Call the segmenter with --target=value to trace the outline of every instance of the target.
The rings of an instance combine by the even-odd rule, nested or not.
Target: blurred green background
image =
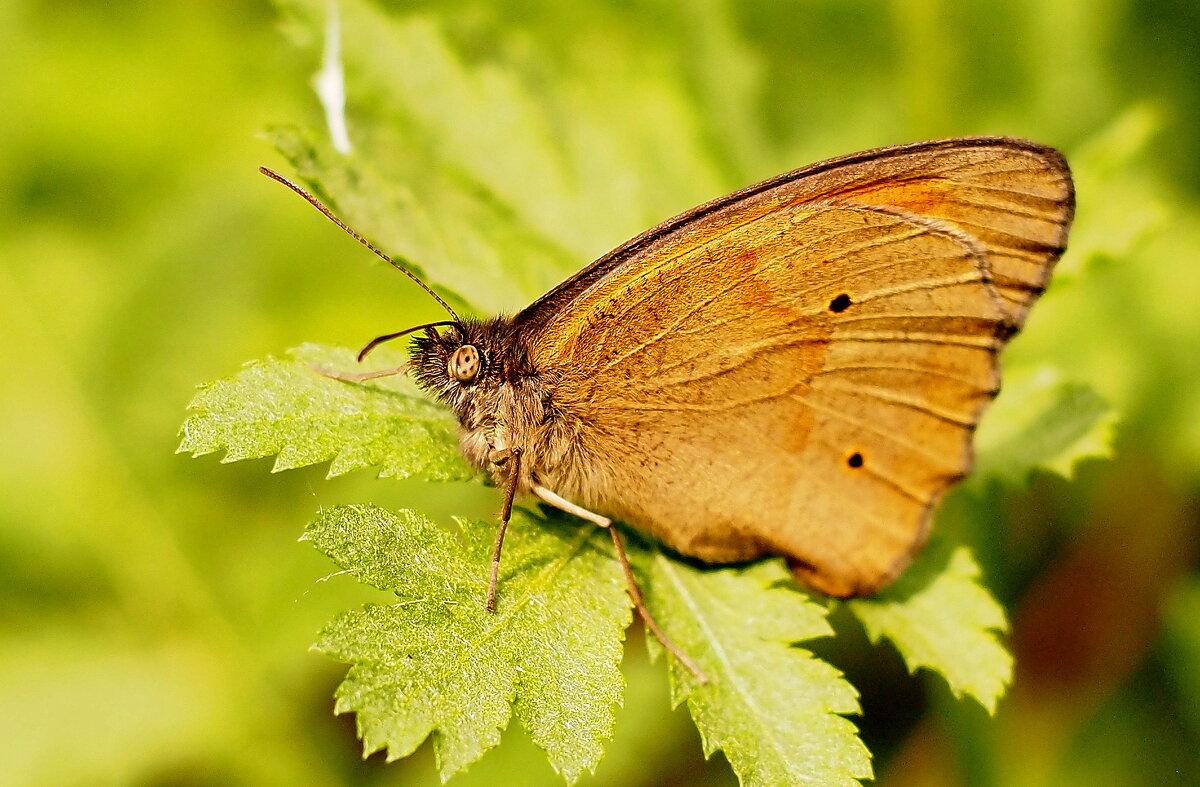
[[[489,515],[496,502],[485,490],[375,481],[365,472],[326,482],[323,467],[269,476],[270,460],[224,465],[173,454],[185,406],[196,384],[234,373],[241,363],[312,340],[348,344],[432,318],[436,307],[254,168],[285,165],[261,132],[279,122],[322,130],[323,114],[311,85],[320,51],[288,11],[250,0],[173,4],[7,0],[0,8],[0,590],[0,784],[431,784],[436,779],[428,746],[404,763],[362,760],[351,717],[333,717],[331,694],[344,669],[306,650],[333,612],[362,602],[365,592],[350,582],[321,582],[331,564],[295,537],[320,505],[359,500]],[[1017,681],[994,721],[973,704],[951,702],[936,681],[907,677],[891,650],[848,649],[839,662],[865,694],[861,726],[883,784],[1200,784],[1200,165],[1200,7],[1190,0],[878,2],[511,3],[431,0],[387,6],[398,22],[425,17],[462,68],[514,79],[567,135],[585,129],[604,156],[592,167],[557,161],[560,183],[605,221],[581,222],[569,248],[581,264],[654,222],[740,185],[828,156],[915,139],[977,133],[1025,135],[1064,149],[1078,174],[1079,223],[1057,281],[1009,354],[1020,363],[1051,364],[1104,395],[1123,414],[1114,461],[1085,463],[1071,481],[1039,475],[1026,488],[984,491],[995,524],[980,558],[1013,619]],[[732,784],[724,762],[705,763],[686,713],[669,711],[665,677],[633,636],[626,661],[630,684],[613,743],[592,784]],[[457,784],[561,784],[516,727]],[[511,117],[472,105],[446,108],[447,123],[485,141],[478,160],[504,162]],[[420,109],[399,108],[431,147],[442,141]],[[424,60],[392,52],[418,93]],[[513,183],[533,195],[548,192],[535,168]]]

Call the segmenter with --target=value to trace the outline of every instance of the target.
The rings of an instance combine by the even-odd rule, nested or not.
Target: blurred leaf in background
[[[943,3],[555,3],[542,7],[445,0],[386,6],[389,23],[409,36],[403,49],[375,46],[380,30],[353,26],[369,4],[342,3],[349,137],[359,154],[345,170],[379,195],[419,183],[407,197],[338,207],[362,231],[436,275],[444,261],[476,266],[457,286],[482,309],[512,308],[585,262],[665,217],[743,184],[831,155],[913,139],[975,133],[1025,135],[1065,149],[1078,177],[1079,222],[1057,280],[1005,358],[1012,372],[1052,366],[1068,385],[1086,385],[1123,414],[1114,462],[1078,464],[1072,483],[1040,472],[1011,483],[974,485],[948,500],[938,528],[965,535],[1013,617],[1016,682],[994,722],[971,704],[949,702],[935,681],[921,693],[889,650],[832,646],[830,656],[863,692],[862,727],[881,783],[1188,783],[1200,780],[1200,730],[1193,707],[1200,668],[1190,634],[1200,488],[1200,253],[1197,10],[1185,2]],[[433,303],[253,170],[275,161],[271,141],[337,163],[310,80],[320,67],[325,4],[67,5],[16,0],[0,8],[0,85],[7,118],[0,128],[0,337],[6,373],[0,380],[0,500],[0,734],[0,781],[22,784],[163,782],[426,783],[436,778],[428,747],[402,765],[360,760],[350,717],[332,718],[330,696],[343,670],[306,650],[324,621],[373,597],[346,577],[317,584],[328,564],[294,539],[320,506],[357,501],[490,518],[496,501],[476,485],[376,482],[365,472],[324,480],[324,467],[269,476],[266,460],[227,466],[172,455],[180,411],[198,383],[309,340],[346,345],[437,315]],[[724,783],[729,766],[704,762],[689,722],[669,709],[664,677],[635,649],[625,657],[629,691],[593,784]],[[562,783],[517,729],[456,783]],[[526,235],[491,242],[513,212],[531,228]],[[389,130],[376,140],[355,137],[364,128]]]

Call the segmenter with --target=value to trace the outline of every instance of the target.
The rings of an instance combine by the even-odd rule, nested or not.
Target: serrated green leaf
[[[425,281],[462,313],[493,313],[518,310],[581,265],[581,259],[569,256],[523,225],[502,205],[462,177],[456,177],[439,168],[430,168],[420,154],[396,163],[387,158],[344,157],[310,133],[281,126],[270,133],[277,150],[293,164],[299,177],[314,187],[342,218]],[[411,146],[397,143],[393,146],[411,151]],[[410,184],[421,184],[417,194]]]
[[[1063,380],[1057,370],[1046,368],[1030,374],[1018,375],[1006,380],[1003,392],[980,425],[976,443],[979,456],[975,473],[976,478],[998,477],[1014,483],[1022,483],[1035,470],[1047,470],[1069,478],[1077,464],[1087,458],[1110,458],[1117,420],[1116,411],[1088,386]]]
[[[971,695],[992,714],[1012,679],[1013,657],[999,640],[999,635],[1007,630],[1007,620],[1003,608],[980,583],[981,570],[967,547],[936,541],[929,544],[910,568],[892,585],[876,596],[846,602],[874,643],[886,638],[894,644],[911,672],[927,667],[943,676],[955,696]]]
[[[708,20],[698,31],[692,14],[681,10],[673,21],[683,35],[696,37],[705,50],[686,65],[673,58],[647,58],[637,28],[612,30],[604,37],[602,62],[584,55],[549,79],[539,65],[527,74],[519,68],[524,59],[470,59],[429,16],[386,9],[375,3],[346,0],[339,3],[352,154],[344,157],[317,136],[284,129],[274,139],[304,179],[319,186],[347,221],[386,249],[414,261],[431,282],[445,286],[485,313],[517,310],[596,257],[664,218],[746,182],[749,176],[724,180],[699,107],[685,85],[692,79],[722,85],[724,94],[709,111],[716,117],[746,100],[755,76],[748,54],[731,39],[735,25]],[[275,0],[295,39],[316,61],[328,5],[322,0]],[[738,158],[757,155],[742,117],[726,120],[728,134],[745,146]],[[529,41],[514,29],[495,44],[501,50],[524,46]],[[596,22],[616,24],[611,14],[597,9]],[[573,10],[572,17],[590,14],[582,8]]]
[[[520,309],[584,263],[587,257],[572,255],[552,231],[569,222],[570,198],[578,192],[558,163],[556,134],[534,96],[507,70],[468,68],[448,45],[437,24],[421,16],[398,17],[371,3],[347,0],[338,5],[344,39],[355,44],[344,48],[351,136],[360,155],[343,156],[317,136],[285,128],[273,131],[274,143],[304,179],[315,182],[345,220],[390,252],[405,258],[418,274],[459,294],[465,302],[487,314]],[[280,12],[298,21],[311,48],[328,7],[324,0],[279,0]],[[485,129],[473,120],[481,116],[492,120]]]
[[[402,375],[359,384],[332,379],[314,370],[313,365],[335,370],[360,371],[351,350],[306,344],[289,352],[289,359],[270,359],[250,364],[233,377],[205,385],[189,404],[191,414],[184,423],[179,451],[201,455],[225,449],[224,463],[276,455],[275,472],[332,460],[329,472],[331,477],[369,466],[378,466],[382,477],[404,478],[415,475],[431,480],[463,480],[476,476],[457,450],[456,423],[448,412],[421,395]],[[380,352],[375,359],[384,369],[402,362],[394,353]]]
[[[594,528],[545,519],[520,509],[514,510],[502,566],[500,595],[495,615],[484,610],[493,525],[461,522],[466,548],[447,532],[411,510],[394,515],[373,506],[347,506],[325,510],[308,528],[304,536],[345,570],[375,587],[395,593],[400,601],[388,606],[372,605],[340,615],[322,631],[316,648],[352,666],[337,693],[337,712],[356,712],[365,753],[385,749],[389,761],[409,755],[431,734],[443,780],[469,765],[498,742],[514,711],[535,742],[546,751],[553,767],[572,783],[584,770],[594,770],[602,754],[602,741],[612,736],[612,705],[620,701],[624,685],[620,670],[623,634],[630,621],[630,606],[619,571],[607,551],[606,536]]]
[[[825,608],[792,586],[780,560],[765,561],[739,568],[698,568],[653,549],[634,553],[645,582],[646,603],[670,639],[697,663],[709,681],[703,684],[675,658],[671,663],[673,703],[686,702],[702,737],[706,757],[722,749],[744,786],[793,784],[850,785],[872,776],[870,754],[845,714],[858,714],[857,692],[835,668],[794,643],[830,635]]]
[[[538,98],[508,69],[470,66],[450,47],[437,23],[425,15],[388,13],[380,3],[344,0],[338,4],[343,39],[354,44],[343,47],[349,107],[379,114],[381,127],[400,127],[438,136],[428,148],[438,156],[440,166],[474,182],[476,190],[491,192],[538,226],[552,227],[568,219],[569,204],[558,197],[577,193],[578,186],[570,183],[556,156],[550,155],[561,143]],[[277,4],[283,14],[301,21],[304,27],[320,36],[328,7],[324,0],[279,0]],[[387,128],[358,129],[351,125],[351,137],[389,133]],[[385,159],[413,158],[412,151],[396,150]],[[471,118],[488,118],[488,124],[462,122]],[[531,182],[544,185],[540,191],[522,187]],[[375,149],[381,148],[377,139],[363,141]],[[432,174],[427,162],[421,165],[424,176]]]

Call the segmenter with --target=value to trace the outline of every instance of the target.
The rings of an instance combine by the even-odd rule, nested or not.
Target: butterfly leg
[[[548,504],[565,512],[593,523],[603,528],[610,528],[612,520],[575,504],[569,501],[545,487],[535,484],[532,488],[534,494]]]
[[[310,368],[323,376],[347,382],[359,382],[389,376],[405,374],[412,365],[411,361],[401,366],[377,371],[361,373],[348,373],[330,369],[314,364],[310,364]]]
[[[665,634],[654,619],[645,605],[643,596],[634,575],[617,528],[611,526],[612,520],[583,508],[567,500],[550,490],[539,485],[535,485],[531,488],[535,495],[550,505],[598,525],[608,530],[612,538],[616,554],[626,580],[629,595],[640,617],[665,649],[670,653],[691,672],[701,684],[707,683],[707,678],[697,665]]]
[[[512,462],[507,481],[505,501],[501,514],[501,521],[494,544],[492,555],[489,582],[485,606],[488,612],[495,612],[498,586],[498,575],[503,542],[511,515],[512,506],[520,476],[520,466],[521,448],[511,448],[507,450],[507,456],[500,459],[503,463]]]

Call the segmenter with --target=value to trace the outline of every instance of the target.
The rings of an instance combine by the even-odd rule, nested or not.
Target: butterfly
[[[936,503],[972,468],[972,433],[1000,385],[998,353],[1021,327],[1063,252],[1075,208],[1071,171],[1058,151],[1023,139],[969,136],[881,148],[823,161],[736,191],[663,222],[594,261],[514,316],[461,318],[427,286],[453,318],[379,337],[363,348],[360,358],[380,343],[414,332],[411,361],[404,370],[456,414],[463,454],[507,491],[486,605],[494,609],[500,551],[513,500],[523,494],[606,527],[615,519],[648,533],[678,553],[712,563],[739,562],[770,554],[784,557],[800,583],[838,598],[875,593],[896,578],[925,542]],[[616,530],[609,527],[642,617],[658,632],[641,601]],[[344,229],[394,264],[295,184],[266,171],[308,198]],[[357,381],[380,375],[334,375]]]

